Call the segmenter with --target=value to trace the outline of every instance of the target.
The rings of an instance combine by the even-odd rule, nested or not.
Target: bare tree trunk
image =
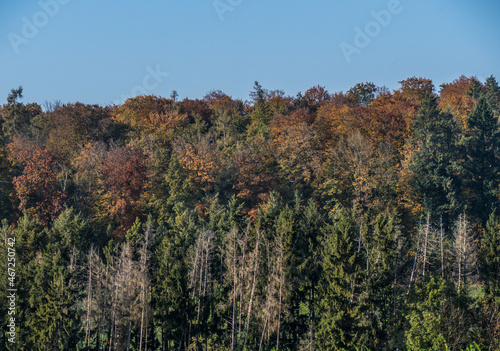
[[[281,320],[281,314],[283,294],[283,287],[285,278],[284,265],[284,253],[283,240],[281,235],[279,240],[279,247],[278,245],[280,256],[278,268],[279,280],[279,289],[278,312],[278,317],[277,338],[276,351],[279,351],[280,334]]]
[[[279,295],[278,314],[278,321],[277,334],[277,338],[276,351],[279,351],[280,333],[281,321],[281,317],[282,299],[282,287],[281,276],[280,278],[279,291]]]
[[[411,287],[411,285],[412,281],[413,283],[414,273],[416,269],[417,258],[420,245],[420,233],[418,236],[417,242],[417,246],[415,252],[415,256],[413,265],[411,273],[410,280],[408,287],[407,293],[408,295]]]
[[[139,348],[140,351],[142,351],[143,332],[144,314],[144,305],[141,312],[140,335]]]
[[[259,347],[259,351],[261,351],[262,347],[262,345],[264,337],[266,331],[267,325],[269,318],[269,313],[266,317],[266,318],[263,329],[260,342]]]
[[[247,315],[245,333],[245,346],[248,339],[248,334],[251,314],[254,295],[255,291],[256,281],[257,272],[258,260],[259,251],[258,249],[259,247],[260,231],[257,231],[257,235],[258,235],[253,255],[254,255],[253,274],[253,278],[251,291]]]
[[[140,253],[140,267],[141,299],[141,312],[140,333],[139,350],[142,351],[143,338],[144,322],[147,306],[147,290],[149,286],[148,263],[148,253],[150,240],[154,235],[153,229],[151,226],[151,224],[149,217],[146,225],[146,229],[144,233],[144,241]],[[145,349],[147,349],[147,325],[146,328],[146,342]]]
[[[109,351],[113,350],[112,349],[112,347],[114,340],[114,338],[113,337],[116,332],[115,331],[115,312],[113,311],[111,322],[110,338],[109,345]]]
[[[239,307],[238,333],[238,341],[241,337],[241,329],[243,324],[242,320],[243,316],[243,283],[244,267],[246,260],[246,248],[248,241],[248,237],[249,227],[244,233],[244,235],[242,245],[242,259],[240,265],[239,276],[239,280],[240,284],[239,289],[240,294],[239,295],[240,300]]]
[[[130,349],[131,332],[131,323],[130,320],[128,325],[127,340],[127,346],[126,350],[129,351]]]
[[[428,211],[427,216],[427,218],[425,227],[424,232],[425,237],[424,238],[424,245],[423,260],[423,264],[422,275],[425,276],[426,265],[427,259],[428,236],[429,235],[430,225],[430,214]]]
[[[231,239],[232,244],[232,248],[228,254],[232,256],[232,260],[233,266],[232,265],[233,275],[233,288],[232,305],[233,303],[232,310],[232,320],[231,341],[231,351],[234,351],[235,345],[235,337],[236,315],[236,310],[237,288],[237,270],[236,266],[237,260],[237,252],[236,248],[237,242],[237,237],[236,228],[233,228],[231,233],[232,237]]]
[[[89,267],[88,273],[87,292],[87,303],[86,338],[86,343],[88,349],[90,345],[90,325],[91,313],[92,291],[92,285],[93,263],[94,249],[92,245],[90,251],[87,257],[89,259],[87,259]]]

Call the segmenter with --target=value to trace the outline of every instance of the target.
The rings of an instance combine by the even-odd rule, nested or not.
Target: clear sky
[[[367,81],[393,89],[398,87],[398,81],[415,76],[433,79],[435,87],[464,75],[476,75],[481,81],[493,74],[500,82],[500,0],[490,0],[204,0],[2,0],[0,4],[0,103],[4,103],[11,88],[23,85],[25,102],[43,102],[56,100],[106,105],[129,96],[143,93],[167,96],[175,89],[181,98],[201,98],[210,90],[219,89],[236,98],[247,99],[256,79],[265,89],[280,89],[293,96],[315,85],[323,85],[331,92],[345,91],[357,83]]]

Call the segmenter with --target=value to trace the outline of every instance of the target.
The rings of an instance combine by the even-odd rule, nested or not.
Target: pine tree
[[[430,212],[437,216],[443,216],[445,225],[448,225],[449,218],[454,216],[459,207],[460,180],[457,174],[455,167],[458,157],[458,151],[456,147],[456,139],[458,135],[458,127],[449,113],[439,111],[435,96],[427,94],[421,105],[417,118],[413,121],[412,128],[415,136],[413,140],[418,149],[414,154],[409,167],[415,174],[413,185],[418,192],[423,195],[423,204],[426,212]]]
[[[161,331],[161,343],[167,349],[171,349],[172,345],[176,349],[182,349],[188,346],[191,313],[189,294],[189,263],[187,254],[192,249],[195,242],[196,226],[193,212],[184,208],[181,204],[177,204],[167,223],[161,225],[156,229],[159,243],[156,248],[152,264],[156,267],[156,274],[152,282],[153,289],[152,296],[152,307],[159,321],[158,326]]]
[[[250,139],[254,137],[263,136],[265,137],[269,135],[270,130],[268,124],[269,120],[271,116],[271,110],[266,100],[266,95],[267,93],[257,81],[254,84],[254,91],[250,93],[250,95],[254,101],[253,110],[250,115],[251,121],[247,131],[248,137]]]
[[[500,182],[498,175],[500,168],[500,131],[498,121],[494,116],[489,105],[484,97],[481,97],[476,104],[468,119],[468,131],[463,141],[465,151],[463,167],[464,171],[463,177],[465,180],[468,211],[472,216],[479,219],[485,224],[493,208],[497,207],[498,203],[497,195]]]
[[[487,223],[482,242],[482,253],[481,257],[482,261],[482,268],[483,278],[488,290],[488,294],[493,298],[500,299],[500,222],[496,214],[492,212]]]
[[[442,350],[446,342],[445,336],[443,330],[444,319],[447,317],[442,314],[446,305],[449,304],[448,300],[454,293],[454,289],[452,284],[446,280],[430,275],[417,283],[411,293],[410,298],[409,310],[406,317],[410,326],[405,330],[406,345],[408,350]]]
[[[72,274],[56,245],[49,244],[44,254],[33,267],[33,279],[30,283],[29,296],[29,309],[25,316],[27,332],[25,346],[31,345],[33,350],[61,350],[76,349],[77,335],[79,328],[79,318],[74,305],[76,294],[70,283]]]
[[[358,273],[360,266],[355,245],[356,231],[345,210],[337,208],[332,223],[325,227],[323,242],[323,247],[321,252],[323,269],[323,276],[321,296],[319,307],[320,318],[316,337],[318,349],[327,350],[337,350],[343,347],[348,348],[355,346],[354,342],[359,332],[356,321],[359,310],[354,300]]]
[[[388,347],[390,332],[394,332],[394,324],[396,297],[396,284],[394,275],[397,256],[397,235],[394,214],[378,214],[369,227],[369,233],[363,237],[363,250],[366,254],[366,271],[363,276],[364,280],[361,284],[363,291],[360,297],[360,311],[359,315],[361,326],[357,346],[364,346],[370,349],[379,349]]]
[[[24,104],[17,101],[22,98],[23,89],[20,85],[20,87],[16,89],[12,89],[10,94],[8,95],[6,107],[3,110],[0,116],[1,117],[3,133],[9,141],[15,135],[21,133],[30,122],[30,114],[28,114]]]
[[[467,96],[475,100],[476,100],[483,95],[483,89],[482,85],[476,78],[472,78],[471,81],[470,85],[467,92]]]
[[[485,97],[492,110],[497,117],[500,111],[500,88],[496,80],[493,76],[491,76],[486,79],[485,86]]]

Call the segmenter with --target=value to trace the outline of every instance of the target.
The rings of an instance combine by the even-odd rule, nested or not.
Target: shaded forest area
[[[279,91],[266,91],[256,82],[248,102],[234,99],[220,91],[212,91],[203,98],[178,101],[176,91],[171,97],[137,96],[118,106],[50,103],[43,106],[21,103],[22,88],[12,90],[1,110],[0,181],[1,291],[7,291],[7,238],[16,238],[17,343],[14,348],[6,340],[8,299],[0,299],[2,326],[0,349],[33,350],[333,350],[367,347],[372,350],[463,350],[473,343],[485,350],[500,350],[500,128],[500,89],[493,76],[484,81],[463,76],[436,89],[431,80],[413,77],[400,82],[400,88],[394,91],[368,83],[357,84],[346,93],[331,94],[318,85],[292,98]]]

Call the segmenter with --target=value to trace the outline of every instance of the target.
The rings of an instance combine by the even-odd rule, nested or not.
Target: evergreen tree
[[[0,219],[6,219],[12,217],[13,210],[11,201],[9,195],[13,192],[14,188],[12,182],[12,170],[10,167],[7,157],[7,151],[1,140],[1,130],[0,132]]]
[[[413,140],[417,148],[410,163],[410,169],[414,172],[415,176],[413,183],[414,188],[423,196],[424,209],[438,217],[443,216],[445,224],[449,225],[449,218],[454,216],[459,207],[459,196],[461,183],[456,171],[456,163],[458,159],[458,151],[456,147],[458,132],[458,127],[454,121],[452,115],[446,112],[440,112],[438,108],[435,95],[427,94],[421,105],[417,118],[412,122],[412,129],[415,136]]]
[[[33,350],[61,350],[76,349],[76,344],[78,340],[79,320],[78,313],[74,306],[76,292],[71,285],[72,274],[62,256],[60,251],[55,245],[49,244],[46,251],[40,260],[33,267],[33,278],[29,286],[29,309],[25,315],[25,327],[27,331],[25,338],[25,346],[29,346]]]
[[[363,240],[364,251],[366,252],[366,273],[364,277],[364,282],[361,283],[363,291],[360,297],[360,333],[357,346],[365,346],[371,349],[380,349],[388,347],[390,340],[390,333],[394,333],[396,327],[394,317],[395,311],[396,285],[394,273],[397,256],[397,237],[394,214],[378,214],[369,228],[369,232]]]
[[[307,204],[302,210],[297,225],[297,233],[295,241],[295,245],[297,252],[296,274],[297,284],[293,291],[294,297],[292,300],[299,305],[297,327],[299,335],[302,335],[302,343],[310,344],[314,337],[316,321],[317,319],[315,314],[319,287],[319,281],[321,272],[319,246],[321,231],[324,225],[324,218],[315,202],[310,198]]]
[[[269,120],[271,116],[271,110],[266,100],[266,95],[267,93],[257,81],[254,84],[254,91],[250,93],[250,95],[254,101],[253,111],[250,113],[251,121],[247,131],[248,137],[250,139],[257,136],[268,136],[270,131],[268,124]]]
[[[476,78],[472,78],[467,92],[467,96],[475,100],[476,100],[483,95],[483,89],[482,85]]]
[[[77,249],[81,252],[85,252],[91,245],[90,230],[87,220],[79,213],[75,213],[74,208],[66,208],[53,223],[48,239],[53,244],[58,245],[64,258],[68,259],[73,249]]]
[[[33,119],[34,118],[42,113],[41,107],[36,104],[31,104],[25,105],[17,100],[22,99],[23,88],[19,87],[18,89],[12,89],[7,99],[7,103],[0,112],[0,120],[5,142],[11,141],[14,135],[27,134],[30,130],[30,125]]]
[[[497,197],[500,180],[498,173],[500,169],[500,133],[498,119],[494,117],[490,107],[485,98],[481,97],[476,104],[468,119],[468,131],[463,141],[465,153],[463,166],[464,170],[463,179],[465,180],[468,211],[472,216],[481,220],[483,224],[487,221],[489,213],[498,206],[498,201]]]
[[[446,317],[443,314],[448,297],[454,294],[453,284],[443,279],[432,276],[428,276],[417,283],[414,287],[410,296],[409,310],[406,316],[409,326],[405,333],[407,349],[416,351],[425,350],[442,350],[446,343],[446,339],[443,330],[443,324]]]
[[[316,337],[318,349],[327,350],[337,350],[343,347],[348,348],[353,347],[359,331],[356,321],[359,311],[354,300],[355,290],[358,281],[357,276],[360,269],[357,252],[355,247],[356,231],[346,210],[337,208],[332,223],[326,226],[323,239],[323,247],[321,252],[323,269],[323,275],[321,291],[321,299],[319,305],[319,323]]]
[[[496,214],[492,212],[487,223],[482,242],[482,253],[481,257],[482,261],[482,267],[483,279],[487,287],[488,294],[493,298],[500,299],[500,222]]]
[[[152,305],[157,319],[161,337],[160,341],[165,349],[184,349],[188,344],[191,316],[189,282],[189,259],[187,254],[192,248],[194,244],[196,229],[193,212],[184,208],[180,203],[174,207],[174,213],[170,216],[169,221],[157,229],[159,243],[156,249],[152,263],[156,270],[156,275],[153,279]]]
[[[496,80],[493,76],[491,76],[486,79],[485,86],[485,97],[492,110],[492,111],[496,114],[497,118],[500,111],[500,101],[499,103],[500,95],[500,88]]]

